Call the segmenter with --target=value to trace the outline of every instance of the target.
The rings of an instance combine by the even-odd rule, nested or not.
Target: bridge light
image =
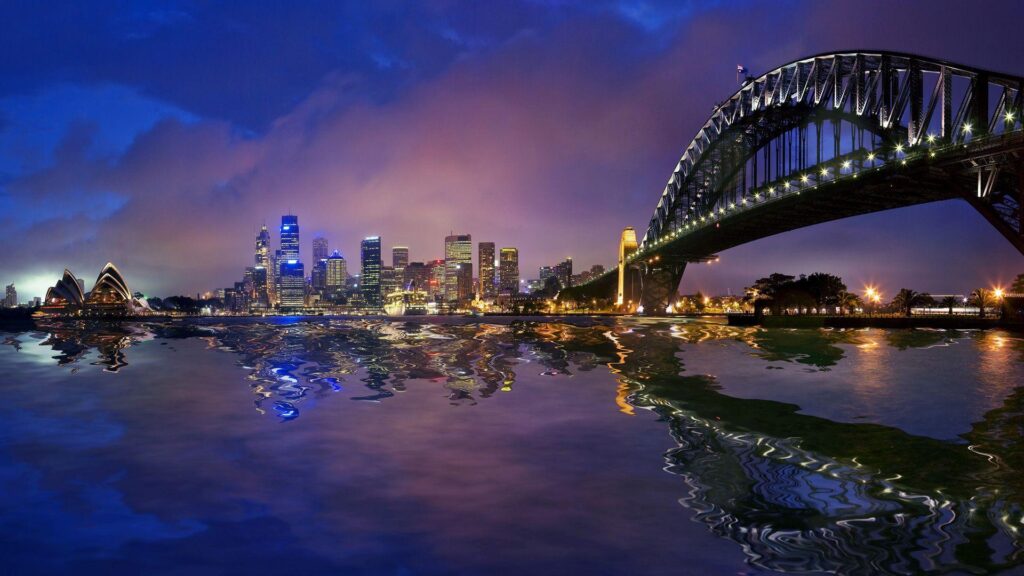
[[[735,203],[730,203],[729,205],[729,209],[735,209],[736,206]]]
[[[902,143],[897,143],[895,149],[897,153],[903,153],[904,149],[904,147]]]
[[[842,163],[842,168],[845,169],[849,169],[851,166],[851,161],[849,160],[847,160]]]
[[[775,193],[775,187],[773,186],[771,187],[769,187],[768,191],[770,195],[774,195]]]
[[[828,169],[826,168],[822,168],[820,171],[821,176],[828,176]]]
[[[791,183],[787,181],[787,182],[784,183],[784,187],[787,191],[788,190],[791,188]]]
[[[901,165],[906,165],[907,161],[905,159],[901,161]]]
[[[809,181],[809,177],[805,174],[802,174],[800,177],[800,181],[803,183],[805,183]]]
[[[1010,123],[1014,122],[1015,114],[1011,111],[1007,111],[1005,114],[1005,121],[1009,123]]]
[[[930,143],[934,143],[936,137],[935,135],[930,133],[930,134],[927,135],[927,142]]]
[[[874,161],[876,157],[875,153],[873,152],[872,152],[868,154],[867,159],[870,161]]]
[[[970,134],[972,130],[972,124],[968,122],[963,125],[962,131],[966,134]]]

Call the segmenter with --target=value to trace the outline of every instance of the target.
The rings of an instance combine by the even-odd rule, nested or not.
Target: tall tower
[[[634,297],[631,276],[627,267],[626,260],[638,247],[636,233],[633,227],[626,227],[621,234],[619,247],[618,260],[618,287],[617,292],[616,305],[623,305],[631,300],[638,300]]]
[[[405,276],[405,270],[409,264],[409,251],[408,247],[400,246],[396,246],[392,248],[392,266],[394,270],[395,281],[398,289],[406,289],[408,285],[408,280]]]
[[[297,215],[286,215],[282,216],[280,234],[280,247],[282,259],[287,260],[300,260],[299,249],[299,228]]]
[[[304,268],[299,255],[299,228],[297,216],[293,215],[284,215],[282,219],[280,231],[280,257],[278,263],[278,268],[280,287],[279,301],[282,309],[294,309],[301,308],[305,303],[305,281]]]
[[[313,250],[313,263],[316,264],[322,260],[326,260],[329,256],[328,245],[328,240],[321,236],[317,236],[313,240],[312,246]]]
[[[327,258],[326,277],[326,286],[329,293],[334,296],[339,295],[344,292],[347,280],[347,262],[337,249]]]
[[[254,259],[255,265],[253,279],[256,301],[265,306],[269,306],[276,302],[275,291],[276,275],[270,261],[270,235],[265,223],[261,228],[256,238]]]
[[[472,242],[471,235],[453,235],[446,236],[445,243],[445,283],[444,296],[446,301],[450,302],[470,299],[472,295]]]
[[[499,293],[503,296],[513,296],[519,293],[519,271],[518,250],[513,247],[505,247],[500,250],[499,273]]]
[[[480,242],[478,246],[479,281],[480,285],[478,291],[482,299],[494,298],[496,294],[495,271],[495,244],[492,242]]]
[[[368,306],[374,308],[380,308],[383,303],[381,288],[381,271],[382,267],[381,248],[381,238],[377,236],[364,238],[361,243],[361,275],[359,283],[361,291]]]

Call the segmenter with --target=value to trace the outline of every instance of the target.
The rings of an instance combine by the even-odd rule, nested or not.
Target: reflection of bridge
[[[686,264],[711,259],[717,252],[778,233],[840,218],[957,197],[968,201],[1019,250],[1024,253],[1024,132],[1022,128],[1024,79],[936,60],[889,52],[846,52],[820,55],[789,63],[752,80],[719,106],[691,142],[670,177],[639,247],[626,256],[618,269],[567,292],[571,298],[612,298],[619,284],[619,300],[641,304],[648,313],[662,313],[679,284]]]

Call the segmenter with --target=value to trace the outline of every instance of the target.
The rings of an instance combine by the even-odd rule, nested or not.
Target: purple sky
[[[537,267],[572,255],[578,268],[613,263],[620,229],[631,224],[642,232],[677,159],[716,103],[735,91],[737,63],[757,74],[803,56],[831,50],[888,49],[918,53],[1024,76],[1024,36],[1019,33],[1024,4],[992,2],[969,9],[961,2],[615,2],[585,1],[464,2],[439,0],[412,5],[403,2],[235,3],[168,2],[44,5],[21,3],[0,9],[0,207],[0,283],[16,282],[24,297],[41,295],[67,265],[90,282],[107,259],[118,264],[133,289],[160,295],[229,286],[250,263],[254,231],[262,221],[274,227],[288,210],[300,216],[303,259],[310,260],[312,237],[321,233],[357,267],[359,239],[380,234],[386,248],[407,244],[413,261],[441,257],[448,230],[519,249],[523,277],[535,277]],[[1009,280],[1024,269],[1024,258],[966,205],[955,202],[899,210],[812,227],[725,251],[719,264],[690,266],[682,291],[735,292],[768,272],[835,272],[857,290],[866,282],[880,283],[887,295],[904,286],[935,293],[960,292]]]

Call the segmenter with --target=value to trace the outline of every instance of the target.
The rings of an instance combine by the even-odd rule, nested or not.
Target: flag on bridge
[[[748,71],[743,65],[737,65],[737,71],[736,69],[737,77],[737,82],[739,82],[742,74],[744,78]]]

